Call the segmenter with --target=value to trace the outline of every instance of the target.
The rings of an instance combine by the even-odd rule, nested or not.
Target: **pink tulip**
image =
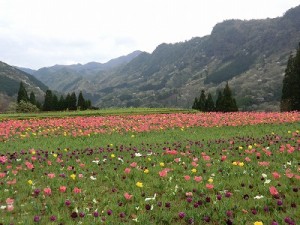
[[[278,196],[279,192],[277,190],[274,186],[270,186],[272,187],[269,187],[269,190],[272,196]]]
[[[7,183],[8,185],[12,185],[16,184],[16,181],[18,180],[14,179],[12,180],[8,180]]]
[[[171,155],[175,155],[179,153],[175,150],[171,150],[167,149],[165,152],[165,153]]]
[[[181,158],[176,158],[173,160],[177,163],[179,163],[181,160]]]
[[[197,163],[193,161],[191,164],[193,167],[197,167],[199,165]]]
[[[51,179],[55,178],[55,174],[53,173],[49,173],[47,176]]]
[[[135,162],[133,162],[129,165],[134,168],[137,166],[137,163]]]
[[[200,176],[195,176],[194,179],[196,182],[201,182],[202,181],[202,177]]]
[[[10,198],[7,198],[6,200],[6,204],[9,205],[15,204],[14,203],[14,199]]]
[[[3,164],[7,162],[8,158],[7,160],[7,156],[0,156],[0,163],[4,163]]]
[[[190,176],[189,175],[185,175],[184,178],[187,182],[188,181],[190,180]]]
[[[245,161],[250,162],[251,160],[248,156],[247,158],[246,156]]]
[[[134,195],[130,195],[130,194],[126,192],[125,194],[124,192],[124,196],[126,200],[130,200],[133,196]]]
[[[186,196],[189,197],[193,196],[193,192],[186,192]]]
[[[124,172],[127,174],[129,174],[131,171],[131,169],[129,168],[125,168]]]
[[[279,173],[277,172],[273,172],[272,174],[274,179],[279,179],[281,177]]]
[[[0,172],[0,178],[4,178],[6,175],[6,173],[2,172]]]
[[[14,210],[14,206],[12,205],[7,205],[7,211],[13,211]]]
[[[206,184],[206,188],[209,189],[213,189],[214,187],[214,185],[212,184]]]
[[[221,161],[225,161],[227,158],[227,156],[226,155],[222,155],[221,157]]]
[[[31,170],[34,169],[34,165],[31,163],[27,161],[26,160],[25,164],[27,167],[27,168]]]
[[[163,169],[165,170],[163,170],[159,172],[160,177],[166,177],[168,172],[166,171],[168,170]]]
[[[45,187],[43,191],[46,196],[50,196],[52,193],[52,192],[51,188],[47,187],[46,188]]]
[[[81,189],[80,189],[76,187],[72,190],[74,191],[72,192],[76,194],[81,193]]]
[[[292,178],[294,175],[291,171],[290,169],[287,169],[285,173],[288,178]]]
[[[209,161],[210,160],[210,156],[206,155],[202,156],[202,157],[205,161]]]
[[[67,187],[65,186],[60,186],[59,189],[60,192],[62,193],[66,192]]]

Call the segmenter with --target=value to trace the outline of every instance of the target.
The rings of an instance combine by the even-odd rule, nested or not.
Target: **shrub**
[[[33,103],[23,101],[22,99],[18,104],[16,108],[17,113],[18,112],[23,112],[25,113],[30,112],[38,112],[39,110],[36,105],[31,104]]]

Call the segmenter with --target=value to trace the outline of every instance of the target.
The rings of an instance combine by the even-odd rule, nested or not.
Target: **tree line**
[[[285,75],[283,80],[282,95],[280,105],[280,110],[283,111],[296,111],[296,110],[300,111],[300,41],[298,47],[298,48],[295,56],[291,55],[290,55],[285,72]]]
[[[20,85],[17,98],[17,112],[30,112],[42,110],[43,111],[52,111],[75,110],[84,110],[88,109],[92,107],[90,100],[86,100],[83,96],[82,92],[80,92],[77,99],[75,92],[69,93],[66,96],[60,95],[60,98],[54,93],[50,90],[46,91],[44,100],[43,104],[36,100],[35,94],[32,91],[29,96],[22,81]]]
[[[227,83],[222,93],[220,90],[215,104],[212,97],[213,96],[209,93],[206,98],[205,92],[206,91],[202,90],[200,95],[199,98],[196,97],[193,104],[192,108],[200,111],[207,112],[234,112],[238,111],[238,107],[237,106],[236,101],[232,96],[232,92],[227,81]]]

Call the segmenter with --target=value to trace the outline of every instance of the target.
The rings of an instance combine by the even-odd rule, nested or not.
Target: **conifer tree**
[[[69,110],[76,110],[77,108],[77,98],[75,92],[72,92],[71,96],[70,94],[70,100],[69,98],[70,101]]]
[[[61,95],[59,101],[58,100],[59,110],[66,110],[67,109],[66,100],[65,100],[63,95]]]
[[[280,108],[281,111],[289,111],[300,110],[300,42],[299,44],[295,58],[291,55],[289,58],[285,72],[285,75],[283,81],[282,94]]]
[[[70,93],[68,93],[65,99],[65,105],[66,109],[68,109],[69,110],[71,106],[71,97]]]
[[[215,111],[215,105],[211,94],[209,93],[205,102],[205,111],[207,112],[211,112]]]
[[[23,102],[28,102],[29,100],[27,92],[24,86],[23,82],[20,82],[20,87],[19,87],[17,99],[17,103],[20,103],[21,100],[25,101]]]
[[[31,92],[30,94],[29,101],[31,104],[36,105],[37,104],[34,92]]]
[[[43,111],[52,111],[53,109],[53,100],[52,91],[50,90],[46,90],[44,103],[43,106]]]
[[[205,111],[205,104],[206,100],[205,91],[203,90],[202,89],[201,93],[198,103],[198,110],[203,111]]]
[[[58,98],[54,93],[52,96],[52,110],[54,111],[58,111],[59,109],[59,102]]]
[[[85,105],[87,110],[88,109],[92,107],[92,105],[91,100],[85,100]]]
[[[192,109],[199,110],[198,108],[199,102],[198,103],[198,99],[197,96],[194,100],[193,104]]]
[[[238,111],[238,110],[235,100],[232,96],[232,93],[230,88],[228,82],[227,82],[225,87],[223,91],[223,112],[231,112]]]
[[[219,112],[223,112],[224,107],[223,100],[223,95],[221,91],[220,92],[219,90],[218,95],[216,102],[216,111]]]
[[[80,110],[86,110],[87,109],[86,102],[81,91],[80,92],[78,97],[78,101],[77,106]]]

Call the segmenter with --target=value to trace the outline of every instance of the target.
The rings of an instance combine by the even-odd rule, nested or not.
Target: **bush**
[[[16,111],[19,112],[27,113],[30,112],[38,112],[39,110],[36,105],[31,104],[30,102],[26,102],[22,100],[21,99],[20,104],[19,102],[16,108]]]

